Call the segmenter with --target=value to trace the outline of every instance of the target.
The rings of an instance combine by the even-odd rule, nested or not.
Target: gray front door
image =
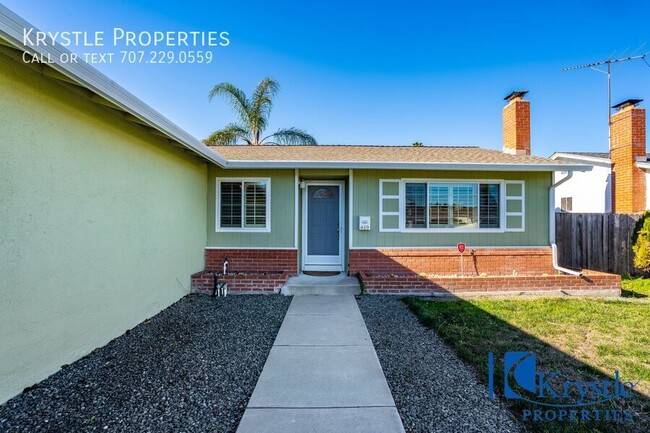
[[[343,259],[342,248],[343,244],[342,239],[342,184],[332,182],[331,184],[308,184],[305,192],[306,198],[305,220],[306,232],[304,238],[304,270],[323,270],[342,271]]]

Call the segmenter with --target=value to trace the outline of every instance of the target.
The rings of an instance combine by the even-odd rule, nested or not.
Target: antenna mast
[[[646,59],[647,53],[646,54],[615,59],[608,59],[603,61],[595,62],[583,65],[567,67],[562,69],[562,71],[570,71],[588,68],[607,75],[608,93],[608,145],[611,150],[611,130],[612,104],[611,100],[612,96],[611,87],[611,68],[612,64],[625,62],[636,59]],[[596,68],[596,66],[600,66],[603,65],[607,65],[607,69],[606,71]]]

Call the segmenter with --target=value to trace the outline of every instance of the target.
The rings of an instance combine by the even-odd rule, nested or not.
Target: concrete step
[[[287,296],[296,295],[294,296],[307,295],[356,295],[361,293],[360,286],[358,285],[334,286],[303,286],[291,285],[293,286],[285,285],[281,290],[282,294]]]
[[[334,276],[312,276],[303,274],[289,278],[286,284],[280,292],[284,295],[344,295],[355,295],[361,292],[359,283],[357,278],[347,276],[347,274],[342,273]]]

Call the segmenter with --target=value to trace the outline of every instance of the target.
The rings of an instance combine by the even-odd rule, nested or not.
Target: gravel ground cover
[[[460,432],[519,432],[523,429],[512,417],[500,401],[488,398],[486,387],[478,382],[476,376],[434,332],[422,326],[398,296],[360,296],[358,303],[374,345],[407,433]]]
[[[193,294],[185,297],[162,312],[45,380],[32,389],[17,396],[0,407],[0,432],[6,432],[235,432],[291,300],[282,296],[233,296],[222,298]]]

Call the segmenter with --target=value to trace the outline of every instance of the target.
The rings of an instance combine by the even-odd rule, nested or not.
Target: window
[[[245,179],[241,180],[227,179],[217,179],[217,230],[224,231],[269,231],[270,179]]]
[[[451,227],[478,228],[478,208],[477,185],[473,184],[467,184],[465,185],[455,185],[451,187],[452,195],[452,215],[453,219]]]
[[[405,212],[406,228],[426,228],[426,184],[422,183],[407,183],[405,187],[405,201],[406,203]]]
[[[404,213],[405,217],[405,229],[501,229],[501,214],[500,183],[440,182],[406,182],[404,187],[405,197]]]
[[[480,200],[479,204],[480,214],[480,228],[500,228],[500,185],[496,184],[480,184]]]
[[[562,198],[561,199],[561,210],[564,212],[571,212],[572,210],[572,197],[564,197]]]
[[[236,227],[241,228],[241,222],[242,194],[241,187],[241,183],[229,182],[223,182],[219,184],[221,188],[220,197],[221,210],[220,215],[220,228]]]
[[[433,184],[429,186],[429,227],[448,227],[449,223],[449,203],[450,205],[448,188],[443,185]]]

